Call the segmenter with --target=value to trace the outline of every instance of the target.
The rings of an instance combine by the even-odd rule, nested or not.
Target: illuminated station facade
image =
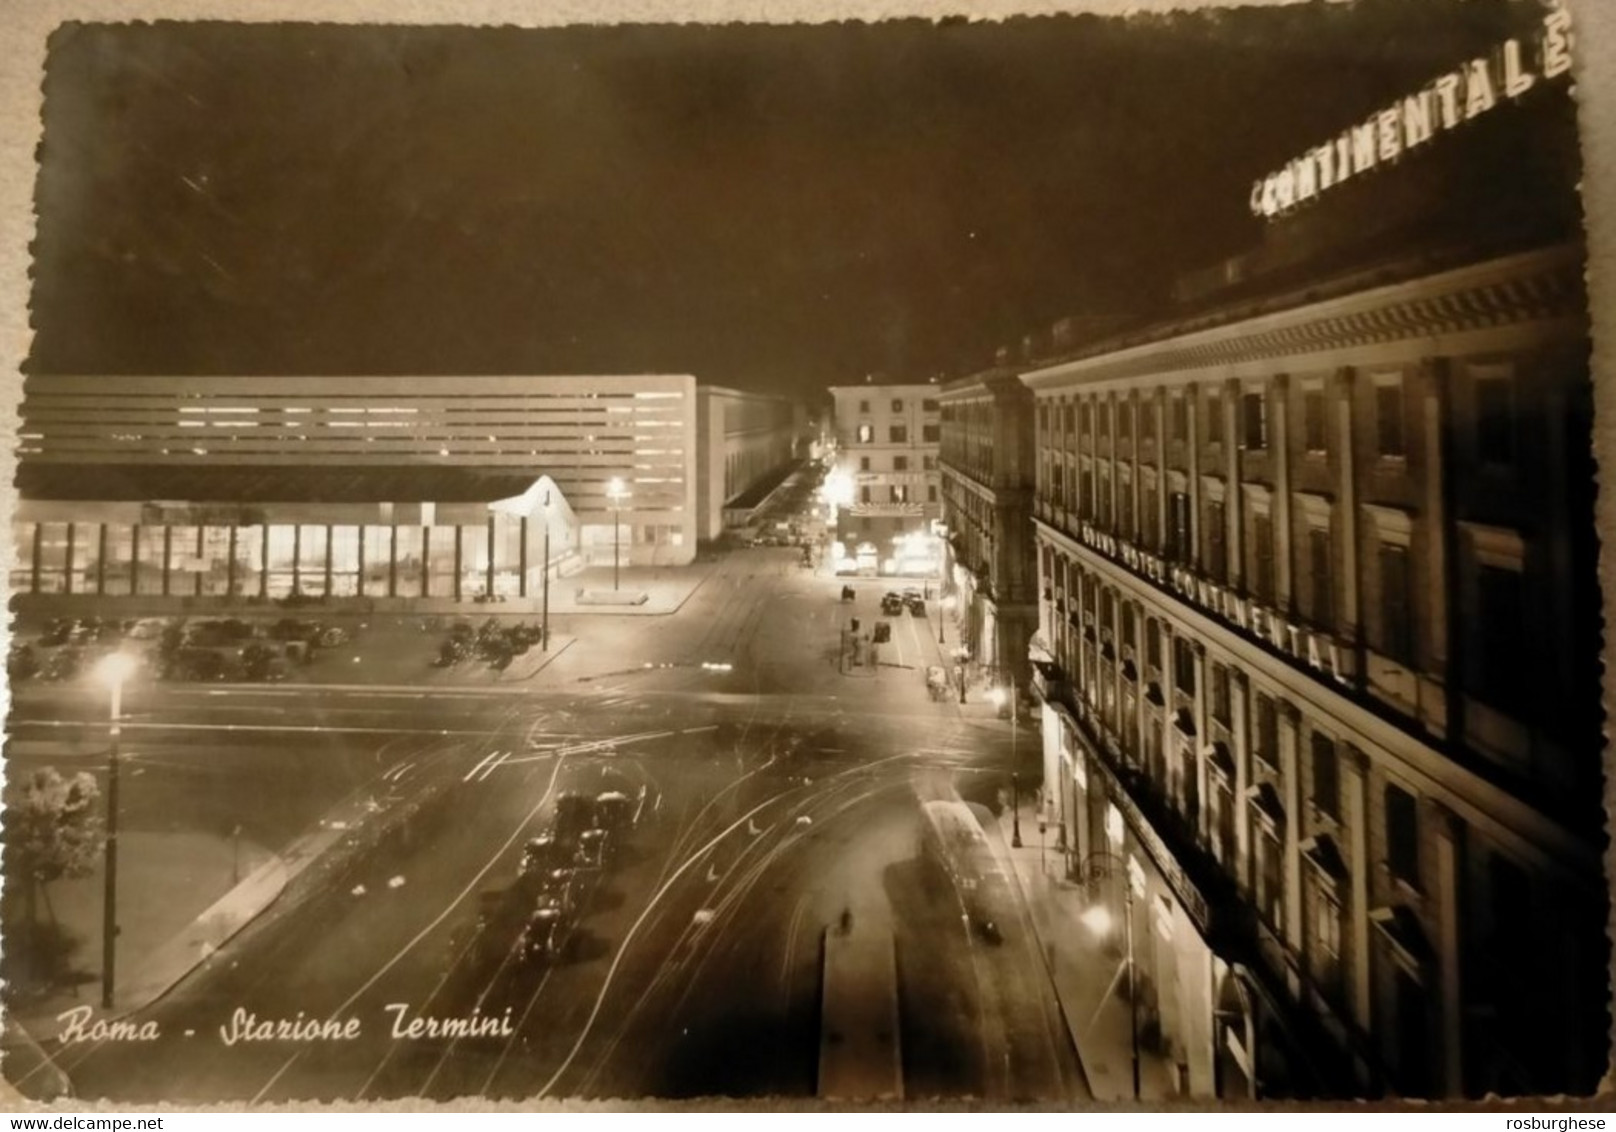
[[[1133,916],[1141,1041],[1176,1070],[1175,1089],[1188,1097],[1591,1094],[1606,1070],[1608,957],[1591,390],[1575,131],[1563,14],[1552,11],[1540,25],[1310,150],[1252,187],[1263,239],[1247,253],[1181,280],[1170,309],[1119,334],[1053,349],[1015,369],[1024,398],[995,369],[945,391],[944,467],[951,522],[986,576],[1020,496],[988,487],[1021,474],[1006,437],[1029,435],[1037,626],[1029,650],[1042,722],[1043,815],[1070,871],[1113,922]]]
[[[25,384],[14,534],[13,593],[270,600],[287,598],[450,599],[537,597],[547,562],[552,575],[589,565],[668,566],[693,562],[698,543],[718,535],[725,499],[788,467],[798,449],[792,403],[699,384],[689,375],[258,377],[31,375]]]

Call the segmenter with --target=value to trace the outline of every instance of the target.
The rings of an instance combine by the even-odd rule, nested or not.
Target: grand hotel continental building
[[[1608,1063],[1605,883],[1588,345],[1573,179],[1562,160],[1569,116],[1564,88],[1509,106],[1431,149],[1268,223],[1257,250],[1185,285],[1197,309],[1024,371],[1034,399],[1039,627],[1032,649],[1042,701],[1046,815],[1093,897],[1134,913],[1144,1039],[1178,1065],[1183,1090],[1199,1096],[1465,1096],[1593,1092]],[[1087,863],[1115,859],[1135,901]]]

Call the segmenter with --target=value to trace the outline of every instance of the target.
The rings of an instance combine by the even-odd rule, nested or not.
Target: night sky
[[[1039,18],[996,24],[462,29],[223,24],[74,25],[54,36],[47,66],[30,373],[471,373],[692,372],[705,381],[801,395],[876,372],[898,381],[973,371],[1001,346],[1066,314],[1148,307],[1175,275],[1255,244],[1261,231],[1246,208],[1250,182],[1388,101],[1495,43],[1537,12],[1497,0],[1363,0],[1133,18]]]

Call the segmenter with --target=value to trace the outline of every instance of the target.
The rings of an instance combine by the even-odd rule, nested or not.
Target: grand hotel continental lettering
[[[1496,108],[1502,99],[1518,99],[1542,80],[1552,80],[1567,75],[1571,68],[1571,29],[1569,12],[1559,8],[1549,13],[1529,43],[1512,37],[1490,56],[1473,59],[1300,156],[1254,184],[1250,201],[1253,213],[1268,219],[1428,142],[1439,132],[1451,130]]]
[[[1191,604],[1231,624],[1291,658],[1347,687],[1353,681],[1352,652],[1342,649],[1331,637],[1285,619],[1281,614],[1227,588],[1211,583],[1185,568],[1174,565],[1083,523],[1079,529],[1079,540],[1090,549],[1126,566],[1132,572],[1171,589]]]

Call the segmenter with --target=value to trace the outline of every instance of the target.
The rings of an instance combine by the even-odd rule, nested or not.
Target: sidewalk
[[[317,827],[276,854],[258,846],[188,833],[124,833],[120,837],[118,976],[111,1010],[101,1006],[102,873],[75,882],[84,890],[58,902],[58,919],[85,943],[77,964],[88,978],[34,999],[8,1003],[7,1024],[19,1026],[41,1044],[57,1037],[62,1012],[77,1008],[91,1019],[115,1019],[149,1006],[209,960],[227,942],[269,908],[296,879],[382,808],[368,793],[356,792],[328,812]],[[198,878],[221,870],[230,874],[234,883],[197,915]],[[201,892],[220,891],[211,883]]]
[[[41,623],[52,617],[84,617],[88,606],[95,615],[108,618],[159,617],[215,618],[236,616],[271,622],[287,617],[343,625],[358,621],[435,616],[481,620],[487,617],[533,619],[542,615],[543,595],[537,591],[500,602],[477,602],[468,589],[464,597],[336,598],[290,606],[238,596],[167,596],[19,595],[13,598],[12,611],[28,621]],[[658,616],[676,613],[717,566],[717,560],[709,559],[678,566],[624,566],[615,574],[611,565],[585,567],[551,579],[549,599],[550,615]],[[579,600],[583,596],[614,593],[646,595],[643,604],[616,604]]]
[[[119,934],[117,952],[119,998],[142,979],[139,973],[167,947],[173,946],[176,931],[219,918],[209,903],[220,894],[227,894],[275,861],[267,849],[252,842],[200,832],[169,833],[129,830],[119,834]],[[27,1024],[45,1023],[45,1033],[54,1034],[56,1016],[65,1009],[101,1003],[104,873],[99,863],[90,876],[54,882],[49,891],[55,921],[74,941],[68,976],[48,993],[7,1003],[15,1019]]]
[[[1029,802],[1022,805],[1019,816],[1023,848],[1012,849],[1012,816],[1008,808],[989,832],[998,854],[1013,866],[1051,983],[1096,1102],[1132,1102],[1132,1056],[1129,1005],[1125,997],[1127,973],[1120,955],[1111,955],[1081,918],[1088,905],[1082,885],[1065,879],[1063,857],[1050,840],[1040,845],[1037,806]],[[1153,1103],[1176,1098],[1176,1068],[1165,1058],[1148,1049],[1140,1049],[1140,1100]]]

